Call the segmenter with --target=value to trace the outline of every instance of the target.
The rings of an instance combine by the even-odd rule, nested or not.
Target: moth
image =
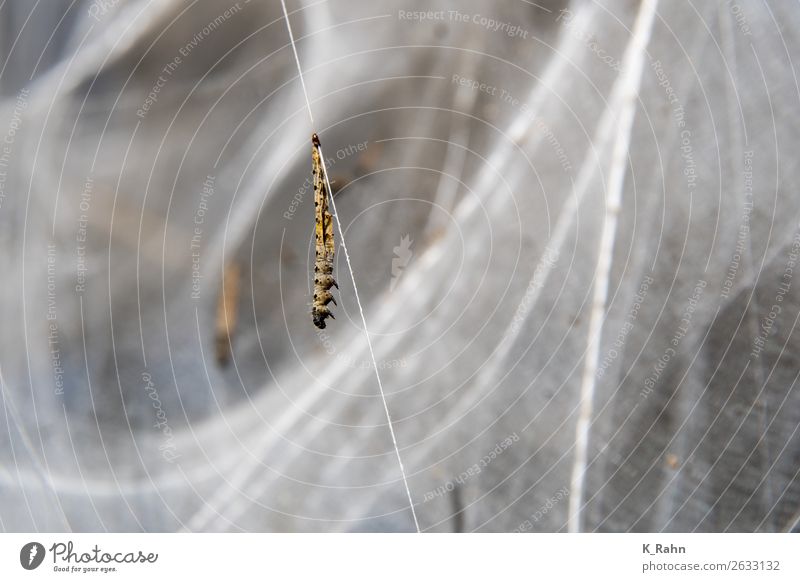
[[[318,136],[315,132],[312,136],[312,160],[315,215],[315,252],[314,285],[312,308],[312,317],[314,325],[322,330],[326,327],[325,320],[328,316],[335,319],[328,306],[330,302],[337,305],[331,291],[332,287],[339,288],[333,276],[333,266],[335,249],[332,217],[328,208],[328,191],[320,144]]]

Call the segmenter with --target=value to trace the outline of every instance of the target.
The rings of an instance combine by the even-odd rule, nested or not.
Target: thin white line
[[[341,245],[353,285],[354,294],[359,310],[368,346],[391,436],[409,503],[417,534],[421,532],[409,487],[407,477],[398,446],[391,418],[368,329],[363,309],[357,289],[356,282],[349,255],[344,239],[342,226],[335,206],[334,197],[329,195],[332,213],[335,219],[341,238]],[[306,87],[286,7],[285,0],[281,0],[284,15],[296,64],[312,127],[314,126],[313,116],[309,98]],[[332,192],[324,157],[321,146],[317,146],[320,151],[320,157],[328,193]]]
[[[303,92],[306,102],[308,112],[312,127],[314,126],[314,121],[312,111],[304,78],[297,51],[294,37],[289,18],[285,2],[285,0],[281,0],[281,3],[285,20],[290,38],[290,41],[296,64]]]

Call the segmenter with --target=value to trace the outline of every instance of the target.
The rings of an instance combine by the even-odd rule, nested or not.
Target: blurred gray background
[[[7,531],[412,531],[414,526],[375,376],[377,363],[421,530],[432,531],[785,531],[798,527],[800,455],[798,373],[800,206],[798,179],[800,13],[791,3],[748,0],[701,2],[510,0],[495,2],[289,0],[287,4],[316,124],[312,129],[278,0],[5,1],[0,6],[0,331],[0,527]],[[376,357],[372,362],[342,248],[337,254],[337,316],[322,333],[310,321],[313,218],[309,136],[320,134],[344,235]],[[238,322],[227,367],[215,360],[215,323],[225,264],[242,267]]]

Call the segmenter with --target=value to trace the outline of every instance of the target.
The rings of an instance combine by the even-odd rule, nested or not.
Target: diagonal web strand
[[[392,421],[368,329],[364,312],[357,289],[354,273],[344,238],[344,234],[332,195],[329,197],[332,212],[340,234],[342,248],[352,283],[355,297],[359,310],[371,358],[393,445],[397,458],[412,515],[417,533],[421,532],[409,487],[407,477],[393,427]],[[313,128],[314,121],[309,98],[286,6],[285,0],[281,0],[282,7],[299,76],[310,120]],[[328,194],[332,191],[321,146],[318,146],[320,150],[320,156]]]

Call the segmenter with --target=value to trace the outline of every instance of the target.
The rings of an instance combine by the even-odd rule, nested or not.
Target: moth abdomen
[[[331,274],[320,274],[318,273],[315,277],[315,284],[327,289],[334,287],[339,288],[337,283]]]
[[[332,274],[333,268],[332,261],[320,260],[315,265],[314,287],[312,307],[312,316],[313,322],[319,329],[325,329],[325,319],[328,317],[335,318],[328,307],[329,302],[338,305],[330,289],[335,286],[339,288]]]
[[[338,305],[330,290],[325,291],[320,291],[314,294],[314,301],[316,304],[325,305],[332,302],[334,305]]]

